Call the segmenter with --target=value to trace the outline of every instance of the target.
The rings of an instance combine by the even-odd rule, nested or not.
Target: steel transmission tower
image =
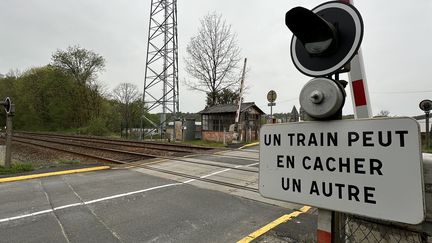
[[[163,134],[168,120],[174,118],[179,109],[178,67],[178,48],[177,25],[177,0],[151,0],[151,6],[149,28],[146,63],[143,98],[144,108],[147,112],[161,112],[159,128]]]

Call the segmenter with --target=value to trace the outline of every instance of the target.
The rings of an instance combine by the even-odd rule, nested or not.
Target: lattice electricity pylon
[[[153,111],[161,113],[160,122],[159,126],[163,132],[167,123],[167,115],[172,114],[170,118],[174,118],[179,109],[178,67],[178,48],[177,25],[177,0],[152,0],[151,5],[149,29],[146,63],[143,98],[144,108],[147,112]]]

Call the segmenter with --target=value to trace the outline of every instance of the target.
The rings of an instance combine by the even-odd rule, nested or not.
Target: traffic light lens
[[[346,66],[355,55],[360,46],[363,36],[363,22],[359,13],[352,5],[335,1],[322,4],[311,10],[306,9],[302,7],[296,7],[292,9],[285,14],[285,23],[294,35],[291,41],[291,57],[294,64],[299,71],[307,75],[314,77],[323,77],[337,73]]]
[[[307,52],[311,55],[321,55],[326,53],[326,51],[331,50],[332,46],[336,45],[337,41],[337,33],[333,25],[311,11],[305,8],[301,7],[295,7],[286,13],[285,20],[287,26],[299,40],[303,45]]]

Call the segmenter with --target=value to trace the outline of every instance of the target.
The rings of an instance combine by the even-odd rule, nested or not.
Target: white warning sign
[[[345,212],[375,218],[413,224],[418,224],[424,220],[424,207],[422,161],[420,146],[420,135],[418,123],[414,120],[409,118],[391,118],[383,119],[348,120],[335,121],[274,124],[263,126],[260,133],[260,154],[259,191],[263,196],[286,201],[304,204],[336,211]]]

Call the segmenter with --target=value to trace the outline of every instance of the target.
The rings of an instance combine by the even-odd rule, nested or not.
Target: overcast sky
[[[0,0],[0,73],[6,74],[11,69],[25,70],[31,67],[43,66],[49,63],[51,55],[56,49],[65,49],[71,45],[77,45],[96,52],[105,57],[107,63],[105,72],[98,78],[111,90],[121,82],[136,83],[142,92],[143,84],[150,5],[150,0]],[[289,49],[291,34],[284,23],[285,12],[296,6],[312,8],[325,1],[273,0],[269,1],[255,0],[178,0],[180,110],[184,112],[198,112],[204,108],[204,94],[188,90],[182,83],[188,77],[184,69],[185,50],[190,38],[196,34],[199,27],[199,20],[208,13],[215,11],[223,16],[237,34],[243,57],[247,57],[250,71],[245,82],[249,89],[245,96],[245,101],[254,101],[265,112],[270,113],[266,98],[267,92],[272,89],[279,93],[273,112],[290,112],[294,104],[298,107],[298,96],[302,87],[311,78],[303,75],[295,69],[291,61]],[[373,113],[377,114],[380,110],[389,110],[391,115],[404,115],[409,116],[421,114],[417,104],[424,99],[432,99],[432,90],[430,72],[432,68],[432,0],[381,0],[362,0],[354,3],[364,18],[365,30],[362,48]],[[343,114],[352,114],[351,95],[348,90],[348,97]]]

